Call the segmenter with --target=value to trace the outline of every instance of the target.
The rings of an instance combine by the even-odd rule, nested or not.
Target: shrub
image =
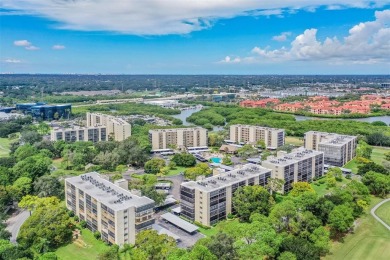
[[[78,216],[74,216],[74,220],[77,221],[79,221],[79,217]]]
[[[83,228],[86,228],[87,224],[88,223],[84,220],[80,222],[80,226]]]
[[[99,231],[95,231],[93,234],[96,239],[100,239],[101,237],[101,233]]]

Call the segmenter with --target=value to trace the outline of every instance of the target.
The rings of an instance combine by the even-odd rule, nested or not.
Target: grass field
[[[4,157],[9,155],[10,149],[9,151],[10,145],[13,140],[11,140],[7,138],[0,138],[0,157]]]
[[[375,211],[376,215],[380,218],[386,223],[389,225],[390,225],[390,202],[386,202]]]
[[[375,162],[375,163],[382,164],[383,161],[385,157],[384,155],[386,152],[390,152],[390,148],[387,148],[374,146],[373,149],[371,157],[371,160]],[[357,173],[357,167],[356,158],[345,165],[344,168],[346,168],[351,169],[353,173]]]
[[[290,136],[286,136],[285,139],[285,144],[289,144],[299,146],[303,146],[304,143],[303,138]]]
[[[366,210],[366,214],[357,220],[357,226],[353,234],[349,234],[344,238],[344,242],[335,242],[332,246],[330,254],[323,258],[325,260],[344,260],[351,259],[362,260],[366,259],[385,260],[390,259],[390,252],[389,248],[390,242],[390,232],[381,224],[374,219],[369,213],[370,209],[383,199],[372,197],[369,209]]]
[[[54,159],[52,163],[53,166],[56,167],[57,170],[53,172],[53,175],[79,175],[85,172],[86,171],[80,170],[82,171],[72,170],[67,170],[63,169],[62,164],[61,166],[62,158],[58,159]]]
[[[96,259],[99,254],[103,252],[109,248],[103,241],[95,239],[92,232],[87,229],[82,229],[82,234],[80,239],[75,241],[72,243],[65,246],[61,247],[55,252],[59,259],[60,260],[85,260]]]
[[[316,185],[317,183],[319,184],[319,181],[315,181],[311,183],[312,188],[314,189],[319,196],[323,196],[329,192],[330,192],[332,188],[328,189],[327,190],[326,183],[320,184],[321,185]],[[349,179],[343,178],[341,182],[336,182],[336,187],[339,187],[351,181]]]

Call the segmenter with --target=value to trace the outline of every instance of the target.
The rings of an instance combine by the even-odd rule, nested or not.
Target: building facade
[[[149,139],[152,145],[152,151],[157,150],[170,148],[173,146],[179,148],[199,147],[203,147],[208,145],[207,140],[207,130],[203,128],[199,127],[195,127],[193,128],[185,128],[165,129],[161,129],[149,130]]]
[[[230,140],[236,142],[234,143],[239,143],[244,142],[242,143],[256,144],[259,140],[263,140],[267,148],[274,149],[284,145],[285,141],[285,133],[284,129],[278,129],[258,126],[246,125],[236,124],[238,125],[230,125]]]
[[[341,135],[332,133],[310,131],[305,133],[304,142],[304,147],[307,149],[316,150],[324,152],[324,158],[325,164],[342,167],[356,156],[357,138],[356,136]]]
[[[223,173],[204,179],[201,181],[191,181],[182,183],[180,192],[181,198],[181,214],[185,217],[193,221],[196,221],[206,226],[210,226],[221,220],[226,219],[227,215],[235,212],[232,201],[233,194],[239,187],[251,185],[260,185],[264,187],[271,176],[271,170],[262,167],[254,164],[246,164],[242,168]]]
[[[122,119],[114,116],[102,114],[100,113],[89,113],[89,111],[86,115],[87,121],[87,127],[105,126],[109,137],[112,137],[113,140],[118,141],[122,141],[126,139],[131,136],[131,124]]]
[[[154,212],[153,210],[155,205],[154,201],[146,197],[140,197],[128,191],[124,185],[116,185],[103,178],[97,172],[91,172],[82,175],[65,179],[65,199],[67,208],[72,211],[79,217],[80,221],[86,221],[89,229],[94,232],[99,231],[103,240],[109,243],[121,245],[130,243],[134,245],[136,234],[145,229],[151,229],[155,221],[153,216]]]
[[[282,192],[287,192],[292,189],[293,183],[298,182],[309,182],[316,178],[323,176],[324,172],[324,153],[319,151],[309,150],[302,148],[298,148],[289,153],[284,152],[280,153],[276,157],[272,156],[268,157],[265,161],[262,162],[262,166],[268,169],[272,170],[272,178],[276,178],[284,180],[285,182]]]
[[[57,120],[61,118],[66,118],[66,119],[70,117],[72,107],[70,104],[52,105],[47,105],[46,103],[42,102],[39,102],[35,103],[24,103],[16,104],[15,110],[20,111],[25,114],[29,114],[30,115],[34,118],[39,118],[45,120]]]

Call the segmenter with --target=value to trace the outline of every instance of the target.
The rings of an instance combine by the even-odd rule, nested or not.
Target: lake
[[[376,121],[381,121],[387,124],[388,126],[390,123],[390,116],[379,116],[375,117],[360,118],[344,119],[339,119],[335,118],[338,120],[350,120],[364,122],[368,122],[370,123]],[[295,117],[297,121],[312,120],[329,120],[334,118],[325,118],[311,117],[305,116],[295,115]]]

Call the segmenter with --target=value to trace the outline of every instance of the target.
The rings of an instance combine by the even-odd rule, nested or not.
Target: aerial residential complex
[[[269,156],[268,159],[262,162],[262,166],[268,169],[272,170],[272,178],[284,179],[285,183],[282,192],[287,192],[292,189],[292,184],[296,182],[310,182],[313,178],[317,178],[323,176],[324,170],[324,153],[320,151],[309,150],[302,148],[298,148],[289,153],[283,152],[279,152],[277,157]]]
[[[185,128],[165,129],[161,129],[149,130],[149,139],[152,145],[152,151],[171,148],[171,147],[175,147],[180,149],[184,148],[195,147],[203,147],[208,145],[207,130],[203,128],[199,127],[194,127],[192,128]]]
[[[259,140],[263,140],[267,148],[271,149],[275,149],[279,147],[284,145],[285,141],[285,133],[284,129],[278,129],[258,126],[246,125],[236,124],[238,125],[230,125],[230,141],[238,143],[244,142],[242,143],[256,144]]]
[[[341,167],[354,158],[356,154],[357,140],[356,136],[341,135],[332,133],[310,131],[305,133],[304,143],[304,147],[307,149],[316,150],[324,152],[324,163],[335,166]]]
[[[271,176],[271,170],[252,164],[247,164],[241,168],[207,178],[200,181],[190,181],[181,184],[181,189],[180,193],[181,197],[181,214],[185,217],[191,220],[196,221],[206,226],[210,226],[221,220],[226,219],[227,214],[234,212],[232,201],[233,194],[240,186],[257,185],[265,186],[268,180]]]
[[[87,122],[86,127],[73,126],[72,128],[54,128],[51,132],[51,140],[54,141],[60,140],[64,140],[68,142],[81,141],[90,141],[94,142],[103,141],[107,141],[111,139],[117,141],[122,141],[131,136],[131,125],[123,119],[112,116],[99,113],[87,113]]]
[[[65,187],[66,205],[69,210],[72,210],[79,219],[87,222],[87,227],[94,232],[99,231],[103,240],[109,243],[121,245],[129,243],[135,244],[136,234],[143,230],[151,228],[155,221],[153,217],[153,209],[155,205],[154,201],[146,197],[140,197],[131,193],[127,189],[127,181],[123,180],[116,185],[105,179],[95,172],[91,172],[82,175],[65,179]]]

